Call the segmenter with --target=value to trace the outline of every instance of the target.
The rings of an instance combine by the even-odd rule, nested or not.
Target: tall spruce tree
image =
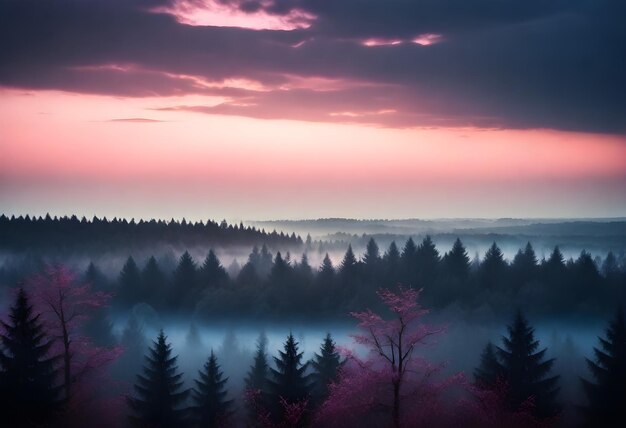
[[[9,323],[2,322],[3,332],[0,336],[3,350],[0,350],[0,421],[4,426],[13,427],[46,425],[52,421],[55,411],[59,409],[61,388],[57,382],[58,371],[55,367],[58,358],[49,355],[52,342],[47,336],[39,314],[34,315],[32,307],[24,290],[20,288],[14,306],[10,308]]]
[[[224,378],[216,357],[212,350],[210,356],[204,366],[203,370],[199,371],[199,378],[195,380],[195,387],[192,391],[192,397],[194,405],[190,408],[194,426],[205,428],[211,428],[221,426],[226,426],[232,412],[233,400],[226,400],[227,393],[226,384],[229,378]]]
[[[454,243],[452,249],[443,257],[443,262],[446,273],[461,280],[465,280],[468,277],[470,269],[470,259],[464,246],[460,239],[458,237]]]
[[[481,356],[480,365],[474,372],[475,383],[479,387],[488,389],[492,387],[500,380],[502,380],[504,368],[503,367],[498,360],[495,347],[490,341],[485,347]]]
[[[534,415],[541,418],[554,416],[560,409],[554,401],[559,389],[557,385],[559,376],[548,376],[555,359],[545,359],[546,348],[538,351],[539,341],[534,339],[534,330],[519,310],[512,325],[508,325],[508,336],[503,338],[503,347],[497,347],[497,354],[503,369],[503,380],[508,384],[507,401],[512,410],[517,410],[525,402],[532,398],[534,406]]]
[[[187,410],[182,405],[190,391],[183,389],[182,373],[178,373],[176,364],[177,356],[171,356],[172,352],[171,346],[167,341],[162,329],[145,359],[146,363],[143,369],[143,374],[137,375],[137,382],[134,387],[137,397],[128,397],[128,403],[134,414],[130,419],[135,426],[157,428],[178,427],[186,425],[187,419]]]
[[[336,381],[340,368],[342,364],[341,359],[329,332],[323,342],[320,349],[320,354],[316,353],[311,361],[311,365],[313,369],[312,378],[314,382],[314,386],[313,395],[316,401],[321,402],[328,396],[328,385],[332,382]]]
[[[298,351],[298,343],[290,332],[284,345],[284,351],[279,351],[279,357],[274,357],[276,369],[270,368],[272,379],[268,380],[270,408],[274,416],[278,420],[282,420],[284,416],[283,411],[284,409],[280,402],[281,398],[290,404],[301,402],[310,398],[310,394],[312,387],[309,377],[306,373],[308,367],[308,363],[302,363],[303,353]]]
[[[505,260],[502,252],[495,242],[494,242],[490,248],[488,249],[480,266],[480,275],[483,285],[488,289],[494,289],[499,286],[501,286],[505,282],[508,265]]]
[[[253,363],[249,370],[245,379],[245,384],[247,389],[263,391],[266,391],[269,372],[269,367],[267,359],[267,336],[263,333],[261,333],[257,341],[257,348],[255,354]]]
[[[586,425],[590,427],[626,427],[626,318],[621,307],[614,318],[610,323],[606,331],[606,338],[599,338],[600,348],[594,348],[595,362],[587,358],[587,364],[595,380],[595,384],[588,380],[582,379],[584,389],[588,403],[583,409],[586,419]]]
[[[228,274],[220,262],[213,250],[211,248],[199,272],[200,279],[203,285],[210,287],[219,287],[225,285],[228,280]]]
[[[129,256],[120,273],[118,281],[118,290],[115,297],[118,305],[125,309],[137,304],[141,297],[141,276],[137,265],[133,257]]]
[[[171,301],[178,303],[179,309],[186,310],[192,309],[199,299],[197,285],[198,287],[197,269],[195,261],[186,250],[181,256],[178,264],[174,272],[174,286],[172,290]]]

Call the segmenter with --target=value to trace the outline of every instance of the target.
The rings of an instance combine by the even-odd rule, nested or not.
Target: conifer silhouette
[[[312,378],[314,382],[314,395],[316,400],[321,401],[328,395],[328,385],[337,380],[339,370],[342,364],[341,359],[329,332],[323,342],[320,349],[320,354],[316,353],[311,361],[311,365],[313,369]]]
[[[194,426],[205,428],[211,428],[225,425],[232,412],[233,401],[225,399],[227,395],[226,384],[229,378],[224,378],[216,357],[212,350],[210,356],[204,366],[203,370],[199,371],[199,378],[195,380],[195,387],[192,391],[192,399],[194,404],[191,409]]]
[[[52,341],[48,339],[39,315],[34,315],[32,306],[25,291],[21,288],[18,292],[14,306],[10,308],[9,323],[2,322],[2,333],[0,339],[3,349],[0,353],[0,414],[5,425],[13,427],[49,424],[60,404],[59,396],[61,388],[57,381],[59,371],[55,367],[58,357],[49,356]]]
[[[497,347],[497,354],[503,369],[503,379],[507,385],[507,400],[512,410],[517,410],[524,403],[531,399],[533,403],[535,416],[542,418],[554,416],[560,409],[554,401],[559,389],[557,385],[559,376],[548,377],[555,359],[545,359],[546,348],[538,351],[539,341],[534,339],[534,330],[519,310],[512,325],[508,326],[508,337],[503,337],[503,347]]]
[[[176,364],[177,356],[171,357],[172,350],[170,344],[166,342],[166,337],[162,330],[146,356],[146,364],[143,369],[143,374],[137,375],[137,382],[134,387],[137,397],[128,397],[128,403],[134,414],[130,419],[135,426],[157,428],[178,427],[186,425],[187,410],[181,406],[189,394],[189,390],[183,390],[182,373],[178,373]]]
[[[587,358],[587,364],[595,380],[595,384],[588,380],[582,379],[584,390],[589,404],[583,408],[587,421],[587,426],[620,427],[626,426],[626,321],[623,309],[620,308],[606,330],[606,338],[599,338],[600,348],[594,348],[595,362]]]

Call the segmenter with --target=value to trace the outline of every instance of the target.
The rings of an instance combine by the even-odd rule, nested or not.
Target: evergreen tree
[[[626,318],[621,307],[607,329],[605,338],[599,338],[601,349],[594,348],[595,362],[587,358],[587,364],[595,380],[595,383],[584,379],[582,381],[588,404],[583,410],[586,417],[587,427],[626,427]]]
[[[228,280],[228,274],[222,265],[212,249],[211,248],[200,270],[200,278],[203,284],[204,285],[210,287],[219,287],[224,285]]]
[[[195,379],[195,387],[192,392],[192,397],[194,404],[190,409],[193,416],[194,425],[205,428],[224,426],[231,414],[231,409],[233,404],[233,400],[226,400],[227,393],[226,388],[226,384],[229,378],[223,378],[223,374],[218,363],[215,355],[212,350],[210,356],[204,366],[204,370],[199,371],[199,379]]]
[[[416,254],[417,248],[412,238],[409,238],[406,243],[402,251],[401,258],[401,282],[402,282],[411,286],[416,286],[417,281],[416,266]]]
[[[146,263],[142,271],[141,276],[142,289],[144,297],[144,301],[156,308],[161,308],[168,303],[167,286],[165,277],[155,257],[151,256]]]
[[[339,271],[340,275],[344,277],[352,277],[356,275],[357,264],[357,260],[352,249],[352,245],[349,245],[347,250],[342,261]]]
[[[86,283],[91,284],[93,290],[102,291],[106,291],[107,287],[107,279],[97,266],[91,261],[86,270],[83,278],[83,282]]]
[[[440,262],[440,255],[433,242],[430,236],[426,236],[415,252],[416,269],[417,277],[417,283],[422,287],[429,287],[434,281]]]
[[[494,242],[486,253],[483,261],[480,266],[480,275],[484,286],[488,289],[494,289],[505,282],[505,277],[508,265],[504,258],[503,254],[499,247]]]
[[[174,272],[174,286],[172,290],[171,302],[178,302],[180,309],[186,310],[193,309],[194,305],[198,302],[200,297],[197,287],[197,270],[195,262],[189,253],[186,250],[181,256],[177,267]]]
[[[182,373],[177,373],[176,356],[171,356],[172,350],[162,330],[145,358],[146,364],[143,369],[143,375],[137,375],[137,381],[135,385],[136,397],[128,397],[128,403],[134,414],[131,418],[131,422],[140,427],[163,428],[184,426],[186,422],[186,410],[180,406],[187,398],[189,391],[183,389]]]
[[[503,380],[508,384],[507,400],[512,410],[516,410],[531,397],[533,401],[535,415],[540,418],[553,416],[560,410],[554,401],[558,392],[558,376],[548,377],[555,359],[545,359],[546,348],[538,351],[539,341],[534,339],[534,329],[528,323],[520,311],[518,312],[512,325],[508,325],[508,337],[503,337],[503,347],[497,347],[497,354],[503,369]]]
[[[332,282],[332,278],[334,277],[335,273],[335,271],[331,260],[328,254],[329,253],[326,253],[319,271],[318,276],[322,277],[329,282]]]
[[[400,253],[396,244],[394,240],[390,245],[387,251],[383,257],[384,268],[385,276],[390,285],[396,285],[400,280]]]
[[[137,265],[133,257],[129,256],[120,273],[118,281],[118,291],[116,295],[116,300],[122,308],[128,308],[139,302],[141,295],[141,276]]]
[[[60,388],[56,382],[58,371],[55,367],[58,357],[50,357],[49,352],[53,342],[47,338],[39,314],[34,316],[32,307],[24,290],[20,288],[14,306],[10,308],[9,323],[2,322],[3,332],[0,336],[0,340],[3,346],[0,350],[0,416],[6,425],[11,427],[32,426],[49,423],[59,407]]]
[[[370,268],[375,269],[380,261],[381,260],[378,246],[374,239],[375,238],[370,238],[367,244],[365,254],[363,258],[363,261],[366,266]]]
[[[270,406],[273,412],[274,417],[278,420],[283,420],[283,407],[280,403],[281,398],[290,404],[301,402],[309,399],[309,395],[311,391],[311,386],[309,377],[305,374],[309,363],[302,363],[303,353],[298,351],[298,344],[290,332],[284,345],[284,351],[279,351],[279,357],[274,357],[276,369],[271,368],[272,379],[268,380]]]
[[[330,334],[327,334],[320,348],[320,354],[315,354],[311,364],[313,369],[312,378],[314,382],[314,393],[315,399],[319,402],[323,401],[328,396],[328,385],[337,380],[338,373],[341,366],[340,356]]]
[[[267,360],[267,336],[262,332],[257,341],[257,349],[255,353],[253,364],[250,368],[245,379],[245,384],[247,389],[266,391],[267,387],[267,381],[269,373],[269,366]]]
[[[470,259],[464,246],[459,238],[457,238],[454,243],[452,249],[445,255],[443,260],[445,271],[449,274],[459,279],[463,280],[468,277],[470,269]]]
[[[496,384],[497,381],[502,379],[504,369],[498,360],[496,349],[490,341],[483,350],[479,367],[474,372],[475,383],[480,387],[488,389]]]

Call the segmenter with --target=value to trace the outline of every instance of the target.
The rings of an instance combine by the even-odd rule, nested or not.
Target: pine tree
[[[337,352],[335,344],[330,334],[327,334],[320,348],[320,354],[315,354],[311,364],[313,368],[312,378],[314,382],[314,395],[316,400],[320,402],[328,396],[328,385],[337,380],[339,370],[342,364],[339,353]]]
[[[58,409],[60,389],[56,381],[59,372],[55,367],[58,357],[48,356],[53,342],[48,339],[39,315],[34,315],[26,293],[20,288],[14,306],[10,308],[9,323],[2,322],[3,333],[0,337],[3,348],[0,352],[0,415],[6,426],[31,426],[48,423]]]
[[[443,264],[444,262],[445,271],[456,278],[463,280],[468,277],[470,269],[470,259],[464,246],[459,238],[457,238],[454,243],[452,249],[444,257]]]
[[[133,257],[129,256],[120,273],[118,283],[118,291],[116,295],[116,299],[123,308],[128,308],[137,303],[140,299],[141,294],[140,290],[141,286],[141,279],[140,272]]]
[[[151,256],[144,267],[141,274],[142,291],[145,301],[156,308],[161,308],[168,303],[167,287],[165,277],[155,257]]]
[[[177,267],[174,272],[174,286],[172,290],[171,302],[179,302],[179,308],[185,310],[192,309],[195,304],[199,299],[197,287],[197,270],[195,262],[189,253],[186,250],[181,256]]]
[[[219,287],[225,284],[228,279],[228,274],[222,265],[212,249],[211,248],[200,270],[200,278],[204,285],[211,287]]]
[[[251,391],[258,396],[258,403],[248,403],[248,413],[251,420],[255,420],[257,416],[258,406],[265,406],[267,401],[267,393],[269,370],[270,370],[267,358],[267,336],[262,332],[257,341],[257,348],[252,365],[245,378],[245,387],[247,391]]]
[[[508,266],[505,260],[502,252],[495,242],[494,242],[486,253],[483,261],[480,266],[480,270],[481,278],[485,287],[488,289],[494,289],[504,282]]]
[[[588,404],[583,410],[586,417],[587,427],[621,427],[626,426],[626,319],[623,309],[619,308],[615,318],[609,325],[606,331],[606,338],[599,338],[601,349],[594,348],[595,361],[587,359],[587,364],[595,380],[595,383],[584,379],[582,381]]]
[[[488,389],[494,386],[502,378],[504,369],[498,360],[496,349],[490,341],[483,350],[479,367],[474,372],[475,383],[480,387]]]
[[[199,427],[213,427],[224,426],[231,414],[231,409],[233,404],[233,400],[226,400],[227,393],[226,388],[226,384],[229,378],[223,378],[223,374],[218,363],[215,355],[212,350],[210,356],[204,366],[204,370],[199,371],[199,379],[195,380],[196,387],[192,390],[192,397],[194,404],[191,408],[194,424]]]
[[[363,261],[366,266],[376,269],[375,268],[381,259],[380,257],[379,248],[377,244],[374,239],[375,238],[370,238],[367,244],[365,254],[363,258]]]
[[[516,410],[529,399],[533,399],[535,416],[540,418],[553,416],[560,410],[554,401],[558,392],[558,376],[547,377],[554,363],[554,359],[545,359],[546,347],[538,352],[539,341],[534,339],[534,329],[528,323],[520,311],[518,312],[512,325],[508,326],[508,337],[503,337],[503,347],[497,347],[497,354],[503,369],[503,379],[508,385],[507,400],[512,410]]]
[[[267,360],[267,336],[262,332],[257,341],[257,349],[255,353],[253,365],[251,367],[245,379],[245,384],[247,389],[250,389],[264,391],[267,389],[267,381],[269,373],[269,366]]]
[[[298,343],[290,332],[284,345],[284,351],[279,351],[279,357],[274,357],[276,369],[271,368],[272,379],[268,380],[270,406],[273,411],[274,417],[282,421],[284,408],[280,403],[281,398],[290,404],[301,402],[308,399],[312,388],[308,377],[305,373],[309,363],[302,363],[303,353],[298,351]]]
[[[430,236],[427,235],[417,249],[415,254],[417,278],[417,283],[422,287],[429,287],[434,281],[438,270],[441,257]]]
[[[171,356],[172,350],[170,344],[166,342],[166,337],[162,330],[145,358],[146,364],[143,369],[143,375],[137,375],[137,382],[135,386],[137,397],[128,397],[128,403],[134,414],[130,419],[136,426],[157,428],[178,427],[185,425],[187,410],[181,407],[190,392],[183,389],[182,373],[177,373],[176,356]]]

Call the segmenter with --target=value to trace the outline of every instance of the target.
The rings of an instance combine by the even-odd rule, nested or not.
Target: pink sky
[[[0,100],[0,202],[5,213],[104,215],[149,218],[225,218],[229,219],[310,218],[336,216],[364,218],[449,217],[609,217],[626,215],[626,137],[547,130],[505,130],[466,128],[394,128],[363,124],[298,120],[258,119],[163,108],[182,105],[217,105],[224,101],[218,96],[196,95],[132,98],[77,94],[56,91],[1,89]]]

